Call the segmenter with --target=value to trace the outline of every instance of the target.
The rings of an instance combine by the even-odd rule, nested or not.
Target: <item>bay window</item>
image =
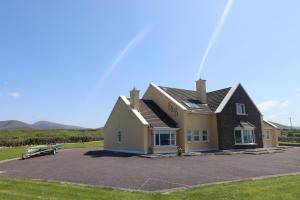
[[[154,130],[153,135],[153,140],[152,138],[153,144],[153,146],[176,146],[176,131],[171,129],[156,129],[158,130]]]
[[[255,144],[255,136],[254,129],[250,129],[236,128],[234,132],[235,142],[236,145],[245,145],[249,144],[250,145]]]

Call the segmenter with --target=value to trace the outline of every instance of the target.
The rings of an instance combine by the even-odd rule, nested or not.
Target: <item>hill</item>
[[[33,128],[45,130],[43,129],[72,129],[76,130],[81,129],[85,129],[85,128],[77,126],[70,125],[66,125],[52,122],[44,121],[41,121],[37,122],[33,124],[32,125]]]
[[[272,123],[278,127],[280,129],[291,129],[291,127],[286,125],[281,124],[274,122],[270,122]],[[294,126],[293,125],[293,130],[300,130],[300,127]]]
[[[21,121],[13,120],[9,120],[5,121],[0,121],[0,130],[22,129],[37,129],[41,130],[56,129],[70,129],[74,130],[85,129],[85,128],[77,126],[61,124],[53,122],[44,121],[40,121],[33,124],[29,124]]]
[[[32,129],[32,126],[31,125],[20,121],[14,120],[8,120],[6,121],[0,121],[0,130],[11,129]]]

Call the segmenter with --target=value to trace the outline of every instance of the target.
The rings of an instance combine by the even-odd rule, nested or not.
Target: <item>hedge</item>
[[[87,142],[92,141],[103,140],[103,137],[97,136],[73,136],[69,137],[34,137],[22,140],[20,139],[14,139],[4,140],[0,140],[0,146],[4,146],[9,147],[15,146],[34,145],[46,144],[63,143],[72,143]]]

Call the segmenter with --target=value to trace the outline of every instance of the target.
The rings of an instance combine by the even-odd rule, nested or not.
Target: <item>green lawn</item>
[[[133,199],[146,200],[150,199],[157,200],[165,200],[169,199],[176,200],[181,199],[196,200],[298,200],[300,196],[300,176],[284,176],[286,177],[271,178],[262,180],[250,181],[245,181],[218,185],[206,186],[168,194],[148,193],[127,192],[110,189],[104,189],[93,187],[88,187],[62,184],[55,182],[24,180],[20,180],[1,178],[0,181],[0,199],[11,200],[30,200],[38,199],[59,200],[72,200],[76,199],[85,200],[97,200],[106,199],[121,200],[129,200]]]
[[[13,158],[21,157],[22,153],[29,147],[27,146],[21,146],[19,147],[13,147],[9,148],[3,147],[5,148],[0,148],[0,160],[12,159]],[[102,147],[103,145],[103,141],[91,141],[93,142],[77,143],[67,143],[63,144],[62,148],[64,149],[79,148],[98,147]]]
[[[292,142],[287,142],[279,141],[279,145],[284,146],[300,146],[300,143],[298,142],[290,141]]]

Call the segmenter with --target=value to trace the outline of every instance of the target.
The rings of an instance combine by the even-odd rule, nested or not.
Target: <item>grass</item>
[[[8,147],[0,148],[0,160],[5,160],[14,158],[21,157],[22,153],[29,147],[27,146],[21,146],[17,147]],[[102,147],[103,145],[103,141],[91,141],[93,142],[77,143],[67,143],[63,144],[62,149],[80,148],[97,147]]]
[[[286,142],[282,141],[279,141],[279,145],[286,146],[300,146],[300,143],[295,141]]]
[[[208,186],[181,191],[167,194],[155,193],[148,193],[128,192],[110,189],[104,189],[93,187],[88,187],[64,184],[56,182],[24,180],[1,178],[0,181],[0,199],[12,200],[16,199],[21,200],[32,200],[39,199],[52,200],[56,199],[63,200],[71,200],[75,199],[88,200],[96,200],[111,199],[120,200],[118,199],[127,200],[137,199],[142,200],[166,200],[170,199],[175,200],[181,199],[196,200],[250,200],[298,200],[300,196],[300,176],[287,176],[283,177],[279,177],[252,181],[251,180],[225,184]]]

